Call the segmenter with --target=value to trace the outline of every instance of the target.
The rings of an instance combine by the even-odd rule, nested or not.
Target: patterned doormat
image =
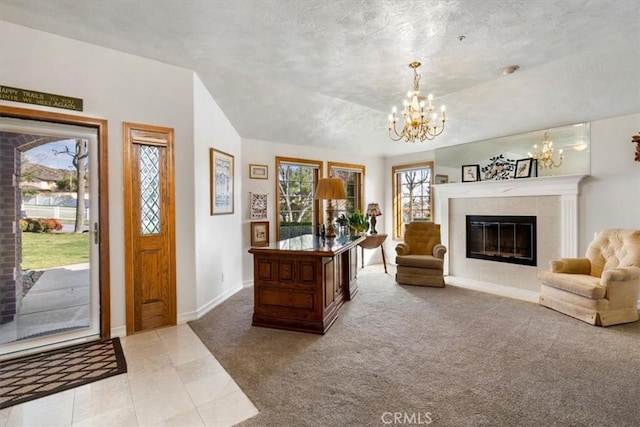
[[[0,410],[8,407],[79,386],[112,376],[127,372],[126,362],[119,339],[115,338],[110,340],[87,343],[8,361],[0,362]]]

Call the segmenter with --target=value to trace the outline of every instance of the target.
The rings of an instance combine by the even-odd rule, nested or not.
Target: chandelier
[[[433,95],[429,94],[426,98],[424,96],[420,96],[419,85],[420,76],[417,72],[417,68],[421,66],[420,62],[415,61],[408,65],[414,70],[414,86],[413,90],[406,93],[409,99],[403,101],[404,109],[402,112],[404,123],[401,132],[398,132],[396,125],[398,121],[396,106],[394,106],[388,120],[388,125],[389,135],[392,140],[397,141],[403,139],[407,142],[412,142],[428,140],[432,140],[443,132],[446,118],[444,105],[441,108],[441,118],[439,118],[435,112],[432,103]],[[441,122],[441,127],[438,129],[438,122]]]
[[[528,155],[537,161],[539,168],[546,168],[550,169],[554,167],[560,167],[563,162],[563,150],[559,148],[558,152],[559,156],[557,162],[553,157],[554,153],[553,142],[549,140],[549,133],[548,131],[544,133],[542,151],[537,151],[537,144],[534,145],[534,153],[529,152]]]

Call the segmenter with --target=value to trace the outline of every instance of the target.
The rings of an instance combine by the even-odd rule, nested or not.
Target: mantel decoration
[[[537,167],[536,160],[532,158],[523,159],[517,160],[515,170],[514,178],[518,179],[519,178],[526,178],[533,177],[537,176]]]
[[[537,144],[534,144],[534,151],[527,154],[532,158],[536,160],[539,168],[548,169],[555,167],[559,168],[563,162],[563,150],[559,148],[558,152],[559,156],[557,161],[553,158],[554,154],[553,142],[549,140],[549,133],[548,131],[543,134],[543,144],[542,151],[538,151]]]
[[[420,96],[419,84],[420,76],[417,72],[417,68],[421,66],[420,62],[415,61],[409,64],[414,73],[414,85],[413,90],[407,93],[409,100],[403,100],[404,109],[402,112],[404,124],[400,132],[397,131],[396,125],[398,121],[396,106],[392,107],[392,113],[388,118],[388,127],[389,135],[392,140],[397,141],[404,139],[407,142],[412,142],[428,140],[432,140],[444,131],[446,118],[445,109],[444,104],[441,108],[441,118],[438,117],[434,110],[432,103],[433,95],[429,93],[428,97]],[[439,129],[437,121],[441,121],[441,126]]]
[[[334,240],[335,240],[336,236],[335,228],[333,224],[335,208],[332,203],[332,200],[342,199],[346,199],[346,193],[344,181],[340,178],[320,178],[315,192],[315,200],[328,200],[326,211],[327,217],[326,238],[329,243]]]
[[[366,215],[369,217],[370,227],[370,234],[377,234],[376,225],[377,221],[376,217],[382,215],[380,208],[378,203],[368,203]]]
[[[481,168],[481,171],[484,175],[484,180],[503,180],[511,178],[516,168],[516,163],[514,160],[505,158],[503,154],[490,158],[489,164]]]
[[[640,133],[636,135],[633,135],[632,138],[632,143],[635,143],[636,145],[636,149],[634,161],[640,162]]]
[[[461,174],[462,176],[462,182],[475,182],[481,180],[480,175],[480,167],[477,163],[472,165],[463,165]]]

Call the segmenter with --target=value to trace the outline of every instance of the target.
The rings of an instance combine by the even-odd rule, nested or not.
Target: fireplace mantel
[[[448,246],[449,242],[449,199],[464,198],[542,196],[561,196],[561,210],[559,214],[561,218],[561,256],[566,257],[576,257],[578,252],[578,196],[580,192],[579,183],[588,175],[564,175],[521,179],[499,180],[434,185],[435,193],[435,205],[434,218],[435,222],[441,224],[442,243]],[[445,265],[446,273],[449,265]]]

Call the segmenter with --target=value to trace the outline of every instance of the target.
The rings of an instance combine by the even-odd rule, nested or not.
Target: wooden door
[[[162,326],[176,324],[175,244],[173,137],[173,129],[144,125],[124,123],[124,186],[125,208],[125,263],[127,310],[127,333],[129,334]]]

